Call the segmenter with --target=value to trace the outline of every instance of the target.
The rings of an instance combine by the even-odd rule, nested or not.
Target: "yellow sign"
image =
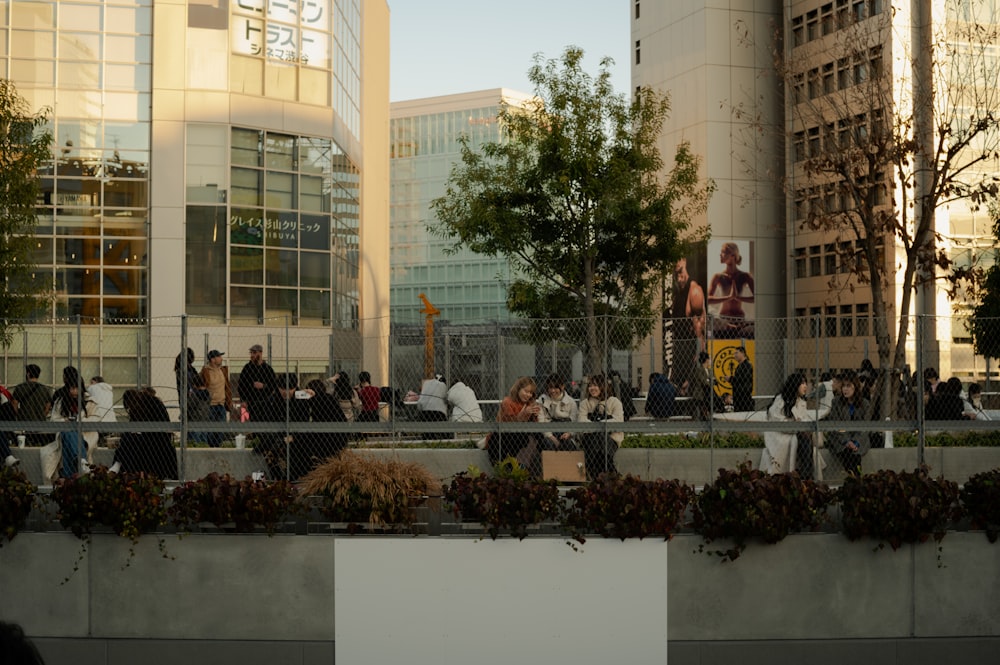
[[[746,349],[748,361],[753,365],[754,357],[754,340],[710,340],[709,349],[712,373],[716,381],[715,386],[715,392],[720,397],[726,394],[732,395],[732,389],[731,380],[737,364],[735,357],[735,350],[742,346]],[[756,393],[756,374],[755,372],[753,392]]]

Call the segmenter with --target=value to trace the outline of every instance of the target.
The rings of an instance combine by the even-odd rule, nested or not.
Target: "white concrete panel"
[[[235,125],[244,125],[255,127],[275,128],[283,126],[282,122],[283,102],[279,100],[272,100],[250,96],[233,94],[231,98],[231,115],[230,122]]]
[[[153,121],[162,120],[183,120],[185,109],[185,93],[180,90],[156,89],[153,94],[152,117]]]
[[[176,5],[157,2],[154,20],[153,59],[155,88],[183,89],[185,84],[185,64],[178,54],[184,53],[187,18],[187,7],[183,4]]]
[[[727,9],[717,10],[705,10],[704,17],[706,63],[714,65],[729,65],[732,57],[731,50],[736,40],[736,32],[731,12]]]
[[[229,123],[230,98],[229,93],[203,90],[192,90],[187,92],[185,108],[185,116],[188,122],[204,122]]]
[[[412,662],[414,654],[433,654],[434,663],[508,664],[521,655],[526,662],[598,663],[631,662],[667,662],[667,543],[660,541],[589,540],[576,552],[561,538],[506,539],[477,541],[450,539],[337,539],[335,544],[336,616],[336,661],[350,663]],[[360,570],[380,570],[378,575],[353,574]]]

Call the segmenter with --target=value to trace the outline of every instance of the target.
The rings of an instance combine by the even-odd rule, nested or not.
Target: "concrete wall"
[[[410,661],[463,662],[474,652],[476,663],[509,662],[511,651],[497,642],[532,643],[532,662],[608,662],[601,647],[574,652],[573,643],[594,644],[594,616],[607,630],[598,636],[634,662],[665,662],[664,645],[672,663],[762,662],[842,663],[846,661],[896,663],[991,662],[1000,646],[1000,596],[994,592],[1000,551],[979,532],[948,533],[940,550],[933,544],[878,550],[871,541],[852,543],[839,534],[799,534],[772,546],[753,543],[736,562],[725,562],[699,550],[700,536],[678,535],[669,542],[590,540],[575,551],[556,538],[501,539],[309,536],[213,535],[165,536],[166,559],[153,536],[143,536],[129,565],[128,540],[98,534],[73,573],[80,542],[67,533],[24,533],[0,549],[0,617],[22,624],[41,649],[48,665],[114,665],[139,662],[295,663],[384,662],[385,646],[405,635]],[[544,629],[524,627],[518,615],[550,613]],[[490,613],[493,605],[505,608],[502,618]],[[624,629],[643,625],[642,635]],[[617,644],[619,635],[627,635],[629,644]]]
[[[760,463],[761,449],[652,449],[627,448],[618,450],[615,458],[619,471],[651,479],[660,478],[677,479],[699,487],[714,480],[719,468],[733,468],[747,460],[755,467]],[[486,452],[475,449],[375,448],[356,452],[382,457],[394,456],[404,461],[421,463],[445,483],[455,473],[466,471],[471,465],[488,472],[491,468]],[[242,478],[266,467],[261,458],[251,450],[197,448],[185,450],[183,475],[189,480],[201,478],[214,471]],[[942,474],[946,479],[961,483],[976,473],[1000,467],[1000,448],[957,448],[925,448],[925,460],[935,474]],[[912,448],[872,449],[863,460],[864,470],[887,469],[911,471],[917,466],[917,448]],[[42,485],[38,448],[14,449],[15,454],[21,461],[21,467],[33,483]],[[844,477],[843,468],[825,449],[822,454],[827,464],[824,474],[825,482],[838,484]],[[97,449],[94,462],[111,466],[114,450]]]

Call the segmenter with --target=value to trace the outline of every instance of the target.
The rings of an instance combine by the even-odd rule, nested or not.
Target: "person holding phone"
[[[512,431],[507,427],[501,425],[498,433],[490,437],[487,448],[491,462],[495,464],[513,456],[521,468],[528,470],[532,475],[538,477],[541,473],[540,454],[542,433]],[[543,409],[536,401],[537,387],[533,378],[521,377],[513,385],[508,394],[501,402],[497,419],[501,423],[509,423],[546,422],[542,418]]]

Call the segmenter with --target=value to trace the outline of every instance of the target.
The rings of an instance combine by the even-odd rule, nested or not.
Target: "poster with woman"
[[[708,243],[709,270],[713,272],[706,289],[706,305],[712,330],[712,336],[716,339],[754,339],[755,305],[754,260],[753,241],[713,240]],[[716,265],[712,263],[714,257],[718,257]]]

